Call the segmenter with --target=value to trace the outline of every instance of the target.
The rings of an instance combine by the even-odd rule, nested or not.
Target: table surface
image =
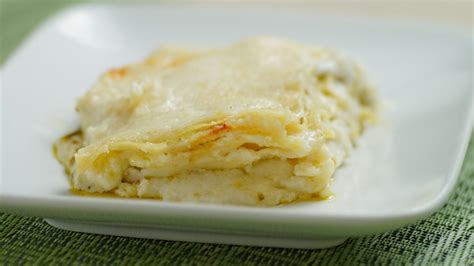
[[[308,250],[265,248],[166,241],[97,235],[64,231],[51,227],[40,218],[26,217],[0,213],[0,264],[44,264],[48,263],[61,264],[71,263],[80,264],[241,264],[349,264],[421,264],[474,265],[474,136],[473,134],[460,176],[459,183],[446,204],[440,211],[428,218],[417,223],[395,231],[373,236],[350,239],[340,246],[323,250]],[[0,63],[4,62],[8,56],[34,27],[45,18],[59,9],[78,1],[49,0],[45,1],[21,0],[0,0]],[[443,22],[473,31],[471,26],[472,13],[464,10],[472,6],[472,2],[449,6],[445,4],[431,7],[427,9],[415,5],[411,6],[405,2],[404,6],[398,6],[398,12],[407,16],[413,14],[428,20],[434,17]],[[366,11],[365,15],[382,14],[383,7],[365,4],[356,6],[352,5],[343,6],[346,10],[351,8],[356,12]],[[321,7],[333,10],[341,10],[341,5],[325,4]],[[459,16],[447,15],[438,10],[450,10]]]

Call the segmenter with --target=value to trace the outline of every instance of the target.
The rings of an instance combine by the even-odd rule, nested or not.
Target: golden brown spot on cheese
[[[305,120],[304,117],[300,117],[299,122],[301,125],[304,124]]]
[[[327,87],[323,87],[322,91],[324,95],[330,97],[334,97],[334,95],[332,91],[328,88]]]
[[[327,75],[323,74],[317,76],[317,80],[322,83],[327,81]]]
[[[128,72],[128,69],[126,67],[122,67],[120,68],[116,68],[109,70],[108,75],[114,78],[122,78],[126,76]]]
[[[299,163],[299,160],[297,159],[289,158],[291,159],[287,159],[287,162],[292,166],[294,166]]]
[[[217,125],[212,128],[210,134],[217,134],[222,132],[223,131],[231,129],[231,126],[228,125],[224,123],[224,124]]]
[[[241,147],[251,150],[258,151],[264,148],[255,143],[245,143],[241,145]]]

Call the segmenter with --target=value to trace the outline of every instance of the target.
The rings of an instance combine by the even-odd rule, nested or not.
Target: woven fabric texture
[[[79,265],[86,264],[112,265],[125,264],[216,264],[220,265],[231,264],[259,265],[263,264],[278,265],[306,264],[335,265],[385,265],[390,264],[403,265],[407,264],[430,265],[474,265],[474,136],[473,134],[460,176],[460,180],[448,203],[439,212],[424,220],[396,231],[368,237],[350,239],[340,246],[323,250],[308,250],[264,248],[165,241],[96,235],[64,231],[51,227],[39,218],[23,217],[0,213],[0,265],[35,264]],[[18,0],[14,2],[9,0],[0,0],[0,62],[4,61],[7,55],[34,26],[56,9],[71,2],[68,1],[47,1],[48,5],[43,1]]]

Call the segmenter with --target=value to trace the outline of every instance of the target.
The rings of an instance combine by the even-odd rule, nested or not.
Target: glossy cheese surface
[[[269,37],[258,37],[243,40],[229,47],[203,50],[167,46],[159,49],[142,62],[111,70],[101,76],[95,85],[79,100],[77,107],[81,120],[81,133],[73,138],[61,139],[56,143],[57,157],[70,172],[74,189],[91,192],[112,192],[125,197],[142,197],[176,201],[198,201],[220,203],[271,206],[306,198],[327,196],[330,179],[336,169],[348,155],[367,122],[375,117],[377,98],[361,69],[349,59],[330,50]]]

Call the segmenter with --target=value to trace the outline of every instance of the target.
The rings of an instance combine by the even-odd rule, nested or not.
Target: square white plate
[[[343,16],[332,16],[299,10],[182,6],[124,6],[86,5],[71,8],[61,12],[40,27],[17,51],[6,64],[2,72],[1,207],[4,211],[48,218],[50,223],[61,228],[88,232],[179,240],[271,246],[313,248],[335,245],[348,237],[376,233],[397,228],[430,215],[443,205],[455,185],[471,132],[472,88],[472,41],[469,35],[451,30],[408,24],[400,24]],[[210,46],[229,44],[243,37],[262,34],[278,36],[338,48],[353,56],[365,66],[383,96],[389,103],[385,124],[366,132],[357,149],[344,167],[338,170],[332,187],[336,197],[328,201],[300,203],[274,208],[258,208],[187,203],[174,203],[151,200],[75,196],[70,193],[68,180],[61,167],[52,156],[52,143],[59,137],[78,128],[78,121],[74,108],[77,97],[83,94],[100,74],[111,67],[140,60],[160,44],[169,42]]]

